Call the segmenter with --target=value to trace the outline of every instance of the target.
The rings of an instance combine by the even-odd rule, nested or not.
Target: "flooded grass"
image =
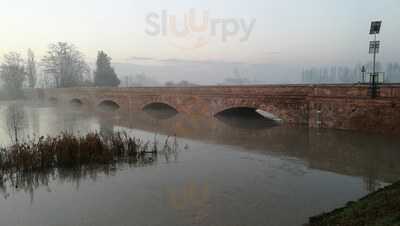
[[[45,136],[22,143],[17,143],[6,148],[0,148],[0,180],[4,174],[12,172],[23,172],[40,171],[55,167],[62,168],[78,168],[85,165],[100,164],[108,164],[123,160],[136,161],[134,160],[148,161],[152,161],[152,157],[148,157],[149,154],[156,154],[159,152],[175,152],[177,148],[177,144],[170,142],[168,137],[163,146],[159,148],[157,142],[145,142],[130,136],[123,132],[118,132],[105,136],[99,133],[90,133],[84,136],[78,136],[68,133],[63,133],[55,137]]]

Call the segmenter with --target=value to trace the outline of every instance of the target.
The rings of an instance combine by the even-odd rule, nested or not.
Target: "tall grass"
[[[0,180],[5,173],[9,172],[24,171],[22,172],[39,171],[55,167],[62,168],[75,168],[86,165],[97,164],[109,164],[121,160],[127,160],[134,161],[138,160],[147,161],[152,161],[152,157],[146,158],[146,154],[156,154],[159,152],[172,152],[176,151],[176,144],[169,145],[168,138],[165,145],[159,150],[157,142],[150,143],[128,136],[127,133],[117,132],[111,135],[105,136],[99,133],[90,133],[84,136],[78,136],[68,133],[63,133],[55,137],[45,136],[22,143],[18,143],[6,148],[0,148]]]

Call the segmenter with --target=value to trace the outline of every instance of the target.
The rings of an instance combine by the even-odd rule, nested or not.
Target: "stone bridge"
[[[114,106],[119,112],[130,113],[141,111],[147,106],[154,104],[162,104],[170,107],[181,113],[213,117],[219,113],[229,109],[242,108],[260,109],[282,119],[285,124],[301,124],[313,127],[344,129],[400,134],[400,85],[385,85],[381,87],[379,98],[371,99],[368,95],[368,86],[364,85],[258,85],[256,86],[209,86],[187,87],[143,87],[121,88],[78,88],[56,89],[37,89],[29,91],[32,98],[60,104],[77,104],[88,109],[96,109],[100,106],[105,105]]]

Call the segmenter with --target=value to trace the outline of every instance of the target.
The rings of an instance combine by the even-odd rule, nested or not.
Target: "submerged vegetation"
[[[400,226],[400,182],[397,183],[377,191],[363,198],[356,202],[349,202],[346,207],[335,210],[330,213],[323,214],[319,216],[313,217],[310,220],[309,226]]]
[[[122,132],[117,132],[110,135],[105,136],[99,133],[90,133],[84,136],[78,136],[68,133],[64,133],[55,137],[45,136],[22,143],[17,143],[7,148],[0,148],[0,182],[6,173],[40,171],[55,168],[78,168],[88,165],[92,165],[111,164],[121,160],[138,161],[153,161],[153,157],[148,157],[149,154],[156,154],[160,152],[169,153],[177,151],[177,144],[176,140],[170,143],[168,137],[161,148],[157,141],[151,142],[145,142],[130,136],[126,133]]]

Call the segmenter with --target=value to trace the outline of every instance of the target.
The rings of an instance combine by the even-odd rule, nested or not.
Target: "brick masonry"
[[[55,100],[59,103],[69,104],[72,99],[79,99],[87,109],[95,109],[101,102],[111,100],[120,106],[119,111],[126,112],[140,111],[147,105],[153,103],[165,103],[174,108],[179,112],[192,115],[200,115],[212,117],[216,114],[229,108],[242,107],[248,107],[260,109],[269,112],[282,119],[285,123],[296,124],[304,124],[310,127],[317,127],[375,132],[396,134],[400,134],[400,85],[386,85],[381,88],[380,97],[375,99],[368,98],[368,87],[364,85],[261,85],[259,86],[223,86],[175,87],[147,87],[125,88],[80,88],[58,89],[36,89],[27,92],[32,98],[46,101]]]

